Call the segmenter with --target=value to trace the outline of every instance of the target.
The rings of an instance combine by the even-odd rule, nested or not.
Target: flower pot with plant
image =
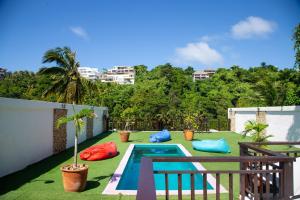
[[[80,192],[84,190],[85,189],[88,171],[88,165],[82,164],[78,164],[78,153],[77,149],[78,141],[79,134],[81,133],[83,128],[85,124],[83,118],[88,117],[88,118],[92,118],[96,116],[94,112],[92,110],[88,109],[83,109],[77,113],[75,112],[74,105],[73,108],[75,114],[71,116],[67,117],[62,117],[58,119],[57,123],[57,127],[59,127],[63,124],[65,124],[69,122],[73,122],[75,127],[75,133],[74,154],[74,160],[73,164],[71,164],[65,165],[61,167],[62,175],[63,180],[64,190],[68,192]]]
[[[130,131],[130,123],[133,119],[134,113],[134,109],[130,107],[128,108],[126,108],[121,114],[121,120],[122,118],[125,122],[125,124],[124,129],[119,131],[120,138],[121,142],[127,142],[129,141]]]
[[[191,141],[192,139],[193,141],[194,132],[197,128],[198,130],[198,125],[196,120],[197,118],[197,114],[195,113],[187,113],[189,114],[185,114],[183,119],[185,128],[184,130],[184,134],[185,140]]]
[[[119,133],[121,142],[127,142],[129,141],[130,131],[128,130],[129,124],[129,122],[127,122],[126,121],[124,130],[120,130]]]

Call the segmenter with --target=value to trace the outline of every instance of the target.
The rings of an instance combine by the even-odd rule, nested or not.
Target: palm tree
[[[264,133],[265,129],[269,126],[267,124],[259,123],[253,120],[248,120],[245,126],[245,130],[243,132],[243,137],[246,137],[247,134],[250,134],[251,137],[253,142],[267,142],[267,139],[273,136],[271,135],[267,135]],[[262,146],[264,145],[259,145]]]
[[[69,122],[73,122],[75,127],[75,136],[74,155],[74,161],[73,166],[75,170],[77,167],[77,154],[78,156],[77,147],[77,143],[79,135],[82,131],[83,128],[85,124],[84,120],[83,120],[85,117],[90,118],[96,117],[96,115],[92,110],[88,109],[83,109],[77,113],[75,111],[74,104],[73,107],[74,115],[67,117],[62,117],[58,119],[57,124],[57,128],[58,128],[63,124],[65,124]]]
[[[82,103],[84,96],[86,91],[90,91],[96,88],[96,85],[90,81],[80,76],[78,69],[80,66],[79,62],[76,59],[76,53],[71,51],[70,47],[62,47],[64,48],[56,47],[58,48],[48,50],[43,57],[43,63],[50,63],[55,62],[57,66],[46,68],[40,69],[39,73],[42,74],[49,75],[52,77],[53,81],[51,85],[43,94],[43,96],[58,95],[58,102],[71,103],[73,104],[73,108],[75,115],[66,118],[62,118],[58,120],[58,126],[69,121],[74,121],[75,128],[76,130],[75,134],[74,155],[74,163],[75,169],[77,166],[77,151],[78,137],[82,127],[82,117],[91,117],[91,112],[84,110],[80,111],[79,113],[75,113],[74,104]]]
[[[80,63],[76,59],[76,53],[71,51],[70,47],[62,47],[64,48],[56,47],[58,48],[48,50],[43,57],[43,63],[50,63],[55,62],[57,66],[46,68],[40,69],[39,73],[41,74],[50,75],[53,79],[51,86],[43,93],[43,97],[51,95],[58,95],[58,102],[70,103],[77,104],[82,102],[86,90],[86,86],[92,87],[93,85],[91,82],[84,78],[80,77],[78,70]]]

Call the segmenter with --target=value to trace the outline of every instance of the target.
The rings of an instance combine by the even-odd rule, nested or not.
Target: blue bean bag
[[[200,151],[211,152],[217,152],[226,153],[230,153],[230,148],[226,140],[225,139],[221,139],[219,140],[211,140],[193,141],[192,144],[193,148]]]
[[[157,133],[150,135],[149,141],[152,142],[164,142],[170,140],[171,140],[171,136],[168,130],[165,129]]]

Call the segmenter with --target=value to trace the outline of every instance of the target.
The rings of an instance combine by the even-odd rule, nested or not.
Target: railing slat
[[[165,173],[165,186],[166,196],[166,200],[169,200],[169,192],[168,179],[168,175],[169,174]]]
[[[182,200],[182,174],[178,174],[178,200]]]
[[[194,178],[194,174],[192,174],[190,175],[191,181],[191,200],[195,200],[195,184],[194,181],[195,183]]]
[[[205,172],[203,175],[203,200],[207,200],[207,175]]]
[[[216,200],[220,200],[220,174],[218,173],[216,173]]]
[[[259,180],[259,184],[260,182],[259,189],[260,197],[262,200],[263,196],[263,173],[260,173]],[[263,168],[263,164],[261,161],[259,164],[259,170],[262,170]]]
[[[276,173],[273,173],[272,178],[272,186],[273,194],[273,198],[277,197],[276,196],[277,190],[276,192],[277,188],[276,177]]]
[[[240,190],[241,200],[245,200],[245,193],[246,189],[245,178],[245,174],[240,174],[241,179],[240,177],[241,182],[240,185],[240,189],[241,191]]]
[[[258,189],[258,181],[257,174],[254,174],[254,180],[253,178],[254,186],[254,200],[259,200]]]
[[[266,173],[266,191],[265,196],[266,194],[265,198],[267,199],[270,199],[270,173]]]
[[[232,200],[233,200],[233,175],[231,172],[229,175],[229,199]]]
[[[284,193],[287,191],[284,191],[284,184],[283,173],[279,173],[279,196],[280,198],[284,198]],[[292,179],[291,181],[293,181]]]

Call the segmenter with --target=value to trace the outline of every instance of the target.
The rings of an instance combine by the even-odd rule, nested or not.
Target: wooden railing
[[[251,155],[255,156],[259,154],[263,155],[276,156],[280,156],[280,154],[281,154],[292,157],[300,157],[300,149],[294,150],[270,150],[258,147],[261,145],[270,146],[278,146],[285,145],[287,146],[300,145],[300,142],[263,142],[259,143],[251,142],[241,142],[243,143],[239,143],[240,147],[240,155]]]
[[[251,199],[289,199],[293,194],[293,164],[295,158],[284,155],[279,152],[272,151],[260,148],[256,143],[240,143],[240,157],[143,157],[141,163],[137,200],[156,200],[156,191],[154,181],[154,174],[164,174],[165,195],[165,199],[168,200],[170,195],[169,184],[169,176],[172,174],[177,174],[177,195],[179,200],[183,199],[182,180],[182,175],[187,173],[190,177],[190,199],[195,200],[197,195],[195,192],[195,181],[194,179],[196,174],[201,174],[203,178],[203,185],[202,194],[198,194],[207,200],[209,194],[207,188],[208,182],[207,175],[213,175],[216,180],[216,185],[212,185],[215,189],[214,199],[220,199],[221,193],[220,189],[221,185],[220,180],[228,180],[228,199],[234,199],[235,195],[239,195],[240,199],[250,198]],[[203,163],[207,162],[214,163],[221,163],[225,162],[230,163],[239,163],[241,169],[237,170],[223,170],[225,169],[216,170],[153,170],[153,162],[199,162]],[[239,175],[239,194],[234,194],[234,175]],[[285,145],[300,144],[300,142],[294,143],[284,143]],[[300,152],[294,150],[291,152],[296,153],[300,156]],[[276,145],[274,144],[268,143],[268,145]]]
[[[278,158],[283,156],[288,157],[296,158],[296,157],[300,156],[300,150],[271,150],[259,147],[262,145],[266,146],[270,146],[289,145],[289,146],[296,145],[300,145],[300,142],[268,142],[258,143],[250,142],[248,143],[239,143],[240,147],[240,156],[260,156],[265,158],[266,157],[274,157]],[[277,162],[269,165],[260,165],[256,166],[250,165],[240,165],[240,170],[247,168],[251,169],[256,168],[263,169],[261,168],[270,169],[278,169],[283,168],[288,169],[283,172],[283,174],[277,176],[273,176],[274,187],[287,196],[285,197],[294,195],[293,194],[293,163],[289,162],[285,163]],[[276,187],[277,182],[282,183],[285,177],[291,177],[290,181],[285,182],[283,186],[281,187]],[[253,193],[253,191],[248,191],[249,194]]]

